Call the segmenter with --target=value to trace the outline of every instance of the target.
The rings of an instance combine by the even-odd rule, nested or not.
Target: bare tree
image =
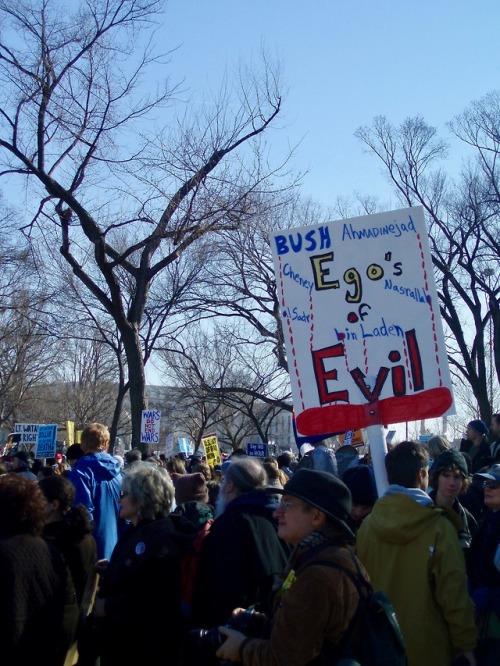
[[[19,414],[26,411],[27,404],[33,407],[32,392],[34,387],[48,382],[53,378],[59,359],[59,351],[54,340],[47,336],[42,318],[40,304],[26,292],[20,289],[9,299],[4,300],[0,315],[0,426],[6,423],[11,429]]]
[[[187,415],[192,424],[197,424],[193,439],[199,444],[202,435],[212,430],[217,432],[222,442],[233,448],[239,448],[246,439],[256,435],[263,441],[267,441],[267,433],[275,416],[284,410],[290,411],[291,405],[284,400],[289,394],[288,376],[283,370],[277,376],[274,356],[262,358],[264,347],[254,342],[241,323],[221,320],[202,326],[192,322],[183,332],[182,336],[172,340],[170,346],[161,349],[165,377],[183,396],[176,400],[175,412],[177,421]],[[185,429],[191,433],[194,427],[185,423]]]
[[[426,214],[432,256],[452,375],[456,382],[465,384],[474,395],[480,416],[488,423],[493,409],[491,384],[500,377],[500,321],[498,299],[500,291],[499,256],[499,215],[498,160],[500,156],[500,131],[499,94],[493,94],[473,105],[449,125],[457,137],[474,148],[476,156],[465,165],[459,178],[455,182],[438,166],[447,156],[447,144],[436,135],[436,130],[428,125],[419,117],[407,119],[397,128],[382,117],[376,118],[371,126],[358,129],[357,136],[382,163],[401,203],[408,206],[421,204]]]
[[[114,321],[119,332],[127,363],[134,445],[139,443],[141,412],[146,406],[144,364],[156,341],[154,332],[146,349],[141,334],[151,290],[161,273],[178,262],[180,257],[210,232],[235,229],[252,214],[251,192],[267,190],[269,176],[278,174],[266,166],[259,140],[280,112],[283,103],[278,70],[265,61],[261,75],[240,74],[239,105],[230,105],[227,93],[209,106],[207,115],[190,115],[189,109],[179,124],[172,119],[173,133],[156,128],[154,113],[166,114],[168,102],[173,105],[175,89],[163,88],[156,95],[145,96],[138,86],[146,68],[166,61],[154,55],[148,39],[162,3],[156,0],[86,0],[73,12],[51,0],[0,1],[3,31],[0,43],[0,175],[17,174],[23,178],[32,194],[38,190],[38,201],[31,222],[23,228],[32,239],[42,235],[50,246],[59,243],[61,254],[86,289]],[[163,296],[171,312],[185,293],[183,284],[173,281],[174,291]],[[136,47],[139,42],[147,45],[140,53]]]

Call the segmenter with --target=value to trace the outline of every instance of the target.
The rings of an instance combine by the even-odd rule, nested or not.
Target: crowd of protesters
[[[356,578],[389,595],[401,628],[409,666],[500,665],[500,415],[495,414],[489,427],[481,420],[470,421],[458,452],[440,435],[424,445],[407,440],[391,448],[385,459],[389,487],[380,498],[369,456],[361,459],[353,446],[343,446],[336,455],[324,442],[315,443],[306,467],[289,452],[261,460],[236,451],[221,465],[209,466],[202,455],[146,456],[135,448],[120,456],[109,452],[109,430],[97,422],[84,428],[81,441],[45,464],[20,450],[0,461],[0,625],[1,663],[8,666],[42,663],[52,666],[131,666],[139,663],[198,666],[237,661],[250,666],[297,666],[338,662],[344,657],[345,639],[349,635],[352,665],[364,640],[354,630],[360,594]]]

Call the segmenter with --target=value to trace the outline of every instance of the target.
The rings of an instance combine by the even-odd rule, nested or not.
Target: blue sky
[[[358,126],[370,124],[375,115],[383,115],[396,124],[418,113],[430,124],[445,132],[445,123],[474,100],[499,87],[500,43],[500,3],[496,0],[421,0],[411,3],[400,0],[312,0],[308,2],[296,0],[169,0],[160,33],[167,47],[180,46],[172,56],[172,76],[183,78],[192,95],[218,87],[225,71],[236,67],[240,60],[257,59],[262,43],[282,61],[289,91],[284,110],[283,130],[267,135],[278,151],[300,142],[293,161],[296,169],[309,171],[303,182],[303,193],[326,205],[333,204],[338,196],[346,197],[357,191],[375,195],[390,203],[388,187],[376,160],[365,153],[361,144],[353,135]],[[451,153],[449,170],[459,169],[462,152],[456,150]]]
[[[298,170],[307,171],[302,187],[303,194],[327,206],[333,205],[337,197],[348,197],[357,192],[378,196],[388,209],[398,207],[376,159],[368,155],[353,134],[359,126],[370,124],[375,116],[384,115],[396,125],[409,116],[421,115],[447,139],[446,122],[464,110],[471,102],[500,87],[500,2],[496,0],[421,0],[412,3],[401,0],[312,0],[308,2],[296,0],[169,0],[160,33],[168,47],[180,47],[172,56],[172,75],[183,78],[193,98],[204,91],[217,89],[225,72],[236,68],[240,60],[257,59],[262,44],[282,61],[285,81],[289,89],[280,130],[267,136],[279,155],[287,145],[299,144],[292,162]],[[447,170],[457,174],[466,149],[452,142]],[[404,436],[401,423],[397,428],[399,437]]]

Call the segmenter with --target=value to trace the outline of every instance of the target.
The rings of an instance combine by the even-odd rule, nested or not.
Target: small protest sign
[[[166,436],[164,453],[167,458],[173,456],[174,454],[174,435],[171,433]]]
[[[24,448],[32,449],[36,443],[39,425],[37,424],[16,423],[14,426],[14,433],[20,433],[21,437],[19,443],[21,449],[26,449]]]
[[[158,444],[160,440],[160,430],[161,412],[157,410],[142,410],[141,431],[141,443]]]
[[[261,443],[247,443],[247,455],[252,457],[265,458],[268,454],[268,448],[267,444]]]
[[[49,458],[54,458],[56,454],[57,424],[51,424],[47,425],[39,425],[38,428],[36,446],[35,457],[36,459]]]
[[[216,434],[210,434],[202,437],[202,444],[204,448],[206,460],[209,466],[212,468],[216,465],[220,465],[221,463],[220,451],[218,443],[218,439]]]

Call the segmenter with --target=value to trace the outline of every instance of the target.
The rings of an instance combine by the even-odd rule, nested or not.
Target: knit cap
[[[367,465],[359,465],[347,469],[342,476],[342,480],[351,492],[352,498],[352,503],[357,505],[370,507],[374,505],[378,497],[374,473],[373,468]]]
[[[434,461],[431,470],[434,474],[449,468],[455,468],[462,474],[464,478],[468,478],[468,469],[466,460],[461,453],[453,449],[442,452]]]
[[[468,423],[468,427],[472,429],[479,434],[484,436],[488,435],[489,431],[488,427],[487,426],[484,421],[477,419],[478,420],[473,420]]]
[[[175,489],[175,499],[177,505],[194,501],[208,503],[208,490],[205,477],[200,472],[191,474],[184,474],[172,473],[171,476]]]

